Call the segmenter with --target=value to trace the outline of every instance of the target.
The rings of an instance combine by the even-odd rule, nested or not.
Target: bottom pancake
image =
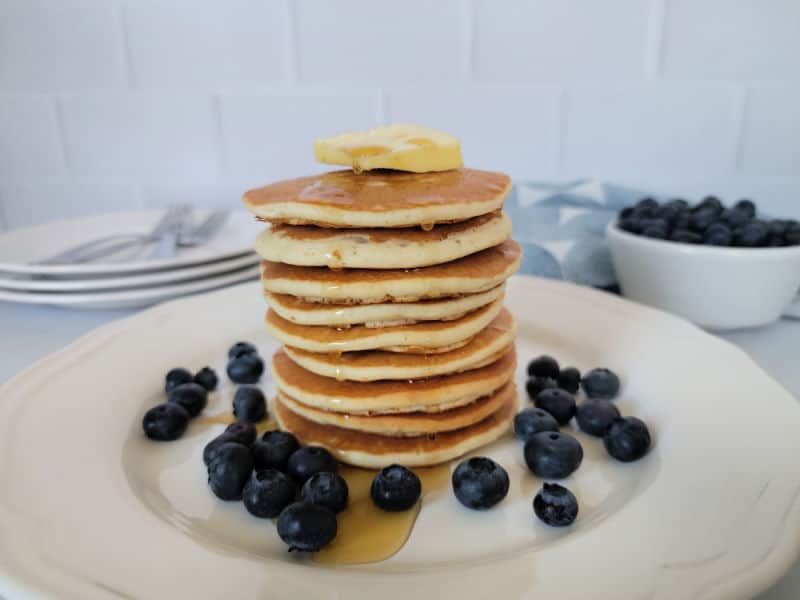
[[[489,395],[450,410],[435,412],[414,412],[367,415],[329,411],[305,405],[291,397],[281,390],[281,402],[294,413],[318,424],[334,426],[345,429],[385,436],[410,437],[453,431],[471,426],[483,420],[501,408],[509,398],[516,394],[514,383],[509,382]]]
[[[341,462],[367,468],[381,468],[394,463],[402,464],[409,467],[435,465],[461,456],[495,440],[507,432],[516,407],[516,392],[514,391],[497,411],[478,423],[462,429],[436,434],[413,437],[392,437],[355,431],[334,426],[315,423],[293,412],[283,403],[279,394],[274,403],[274,412],[281,428],[292,433],[304,444],[312,444],[325,447]]]

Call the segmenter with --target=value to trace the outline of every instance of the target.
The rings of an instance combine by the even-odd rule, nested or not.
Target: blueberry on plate
[[[620,417],[620,413],[617,407],[611,402],[607,400],[595,399],[587,399],[577,406],[576,415],[576,420],[581,430],[590,435],[594,436],[601,437],[616,418]]]
[[[210,392],[215,390],[218,384],[218,377],[215,371],[206,365],[192,377],[194,382],[200,385]]]
[[[248,480],[243,489],[242,496],[244,506],[250,514],[260,518],[273,518],[279,515],[284,508],[294,501],[297,492],[295,484],[287,475],[274,469],[267,469],[256,473]]]
[[[717,214],[719,214],[724,208],[720,200],[716,196],[710,195],[704,198],[695,208],[697,211],[702,210],[711,210]]]
[[[414,506],[421,494],[421,481],[415,473],[407,468],[397,464],[393,464],[383,469],[377,473],[371,485],[371,497],[376,506],[383,510],[391,512],[398,512],[407,510]]]
[[[313,552],[319,550],[328,544],[335,538],[337,531],[337,522],[336,515],[330,510],[323,506],[304,501],[300,501],[289,505],[281,511],[277,523],[278,536],[289,546],[289,551],[300,551]]]
[[[325,471],[330,472],[336,472],[338,469],[338,465],[334,457],[325,448],[317,446],[307,446],[297,450],[291,454],[287,462],[287,472],[297,483],[302,484],[314,474]]]
[[[304,484],[301,491],[301,495],[303,500],[326,507],[335,513],[341,512],[346,507],[348,499],[348,487],[346,482],[339,474],[332,472],[319,472],[310,477]]]
[[[756,206],[751,200],[747,199],[742,199],[735,203],[733,208],[747,215],[747,217],[751,219],[755,217],[756,213]]]
[[[250,478],[253,470],[253,461],[249,448],[237,443],[229,442],[221,445],[208,467],[208,482],[213,493],[222,500],[241,500],[244,486]]]
[[[207,404],[207,390],[202,386],[196,383],[191,382],[182,384],[172,389],[168,396],[168,402],[177,404],[183,407],[188,412],[191,417],[195,417],[200,414]]]
[[[766,242],[769,236],[769,228],[765,223],[758,221],[750,221],[739,227],[734,230],[733,245],[741,247],[756,247],[763,246]]]
[[[720,215],[719,220],[733,229],[742,226],[751,219],[748,214],[743,211],[732,209],[724,209]]]
[[[264,371],[264,364],[262,359],[255,353],[246,353],[230,360],[227,365],[226,371],[231,381],[241,384],[252,384],[257,382],[260,378]]]
[[[231,436],[240,443],[246,446],[250,446],[255,442],[257,435],[256,427],[252,423],[244,422],[236,422],[228,425],[223,433]]]
[[[560,371],[559,364],[553,357],[546,355],[542,355],[530,361],[527,367],[527,373],[529,377],[540,377],[553,379],[557,379]]]
[[[165,377],[165,383],[164,390],[168,395],[176,386],[192,382],[193,378],[191,372],[183,368],[174,368],[167,373]]]
[[[535,406],[551,414],[560,425],[566,425],[575,414],[576,406],[574,396],[565,390],[558,388],[552,388],[544,390],[537,395],[535,401]]]
[[[542,431],[559,431],[559,424],[553,416],[547,411],[537,408],[526,408],[519,412],[514,419],[514,431],[516,436],[521,440],[526,441],[533,435]]]
[[[260,421],[265,417],[267,412],[266,405],[266,400],[262,391],[256,387],[244,386],[237,389],[233,401],[233,413],[237,420],[253,423]]]
[[[701,244],[703,240],[702,236],[697,233],[681,228],[679,228],[674,229],[669,238],[671,241],[683,243],[696,244]]]
[[[240,341],[231,346],[228,352],[228,359],[235,359],[246,354],[259,354],[257,349],[252,343]]]
[[[662,225],[650,225],[643,228],[641,232],[641,236],[648,237],[654,239],[666,239],[669,234],[669,230],[668,226]]]
[[[530,399],[534,401],[540,392],[546,389],[557,388],[558,384],[556,380],[550,378],[534,377],[527,380],[526,385],[526,390]]]
[[[544,483],[543,487],[533,499],[533,508],[536,515],[541,521],[550,526],[567,526],[573,523],[578,514],[578,501],[572,492],[559,484],[551,483]]]
[[[481,510],[489,509],[498,503],[507,495],[509,488],[509,477],[504,468],[489,458],[483,457],[474,457],[462,462],[457,466],[452,475],[452,486],[456,497],[460,503],[470,509]]]
[[[783,240],[786,245],[791,246],[796,245],[800,245],[800,226],[796,222],[792,225],[787,226],[787,230],[783,235]]]
[[[637,460],[646,454],[651,444],[651,437],[648,429],[644,422],[635,417],[623,417],[615,420],[606,431],[603,437],[603,443],[609,455],[622,462],[631,462]]]
[[[620,381],[617,375],[610,370],[605,368],[598,368],[590,371],[583,377],[581,383],[584,391],[588,397],[602,399],[613,399],[619,393],[620,385]]]
[[[659,207],[659,203],[654,199],[650,197],[646,197],[639,200],[634,207],[634,210],[640,213],[651,213]]]
[[[542,432],[532,435],[524,447],[524,458],[529,469],[539,477],[547,479],[558,479],[567,477],[579,467],[583,458],[583,450],[577,439],[570,435],[558,432]]]
[[[180,405],[172,403],[163,403],[148,410],[145,414],[142,421],[143,431],[148,438],[157,441],[170,441],[175,440],[181,437],[187,428],[190,418],[189,413]]]
[[[567,367],[561,370],[557,379],[558,387],[567,391],[572,394],[574,394],[578,392],[580,386],[581,376],[580,371],[574,367]]]
[[[246,448],[248,446],[242,443],[239,437],[230,433],[224,432],[206,444],[203,450],[203,458],[204,464],[208,467],[218,454],[223,446],[229,444],[237,444]]]
[[[714,210],[710,208],[701,208],[692,214],[690,218],[689,225],[690,229],[696,232],[701,233],[705,231],[711,224],[717,220],[718,213]]]
[[[254,459],[255,469],[258,470],[272,468],[285,472],[287,471],[289,457],[300,448],[299,443],[294,435],[285,431],[274,430],[264,433],[261,439],[254,442],[251,448]]]
[[[717,222],[709,226],[704,233],[703,240],[705,245],[729,246],[733,239],[733,233],[727,225]]]

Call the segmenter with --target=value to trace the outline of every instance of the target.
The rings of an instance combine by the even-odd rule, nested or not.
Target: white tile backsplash
[[[161,206],[186,197],[206,206],[227,205],[246,187],[327,168],[313,163],[312,139],[388,121],[413,121],[450,131],[462,138],[464,157],[470,166],[504,170],[519,178],[591,176],[688,193],[696,191],[749,195],[800,214],[796,191],[800,186],[800,2],[793,0],[457,0],[382,2],[371,0],[59,0],[0,0],[0,192],[0,210],[9,228],[41,218],[133,205]],[[120,200],[103,200],[107,192],[121,193]],[[28,191],[38,208],[22,201]]]
[[[65,167],[63,161],[53,99],[46,96],[37,96],[21,94],[7,95],[0,94],[0,177],[11,176],[40,175],[46,176],[62,174]]]
[[[213,0],[134,0],[125,4],[123,10],[133,81],[137,87],[252,85],[285,80],[288,76],[286,65],[288,17],[285,3],[256,0],[228,0],[223,3]]]
[[[478,80],[495,81],[594,79],[636,79],[643,75],[649,3],[641,0],[606,0],[602,2],[591,2],[584,0],[534,0],[523,2],[512,0],[476,0],[475,31],[475,73]]]
[[[0,0],[0,90],[27,91],[60,91],[119,87],[123,82],[122,67],[114,23],[114,3],[106,0]]]
[[[739,161],[739,167],[744,173],[789,176],[800,176],[800,86],[756,86],[749,91],[745,106],[743,133]]]
[[[312,82],[340,83],[357,82],[361,84],[393,85],[415,83],[454,81],[460,79],[463,29],[461,25],[462,11],[467,10],[467,3],[459,0],[405,0],[401,2],[377,2],[373,0],[295,0],[295,11],[300,79]]]
[[[159,92],[155,93],[99,94],[68,95],[60,98],[60,110],[69,166],[77,175],[126,176],[170,180],[180,179],[206,181],[216,181],[219,164],[211,97],[206,94],[199,94]]]
[[[680,177],[701,174],[712,176],[733,172],[737,109],[740,95],[733,86],[706,87],[661,85],[655,86],[620,85],[615,87],[601,86],[575,87],[569,91],[564,107],[566,128],[563,139],[561,168],[565,173],[618,177],[631,173]]]
[[[391,122],[436,123],[437,127],[456,134],[462,142],[462,151],[466,166],[504,171],[515,177],[551,177],[555,171],[555,149],[558,133],[558,108],[559,93],[556,87],[541,86],[508,89],[458,88],[447,87],[443,90],[407,90],[390,92],[388,98],[388,117]]]

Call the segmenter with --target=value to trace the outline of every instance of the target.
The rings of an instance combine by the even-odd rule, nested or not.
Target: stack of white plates
[[[0,234],[0,301],[88,308],[129,308],[146,306],[174,297],[201,292],[255,279],[259,276],[259,259],[252,249],[254,239],[261,228],[248,212],[231,212],[224,224],[207,243],[193,247],[176,247],[173,257],[152,259],[152,246],[142,245],[103,261],[74,264],[40,264],[46,259],[95,238],[115,235],[149,233],[164,215],[164,210],[132,213],[121,213],[55,222]],[[210,211],[196,210],[191,213],[192,222],[201,224]]]

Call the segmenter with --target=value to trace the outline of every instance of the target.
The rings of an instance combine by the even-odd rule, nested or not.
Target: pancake
[[[370,228],[407,227],[465,220],[500,209],[511,186],[510,178],[505,174],[469,169],[459,169],[434,173],[406,173],[395,171],[377,171],[367,174],[356,174],[350,169],[278,182],[245,192],[243,199],[245,206],[262,220],[293,225],[315,225],[331,228]]]
[[[456,458],[495,440],[507,432],[517,404],[515,386],[511,384],[503,389],[504,401],[498,410],[479,422],[464,428],[435,434],[412,437],[394,437],[361,432],[329,425],[318,424],[291,411],[283,401],[283,395],[279,393],[273,405],[276,418],[281,428],[292,433],[304,444],[312,444],[325,447],[340,461],[352,465],[370,468],[380,468],[396,463],[410,467],[434,465]]]
[[[325,229],[313,226],[276,225],[266,229],[258,236],[255,247],[260,256],[266,260],[301,266],[325,266],[331,268],[393,269],[422,267],[449,262],[499,244],[508,239],[511,233],[511,221],[502,213],[494,212],[454,224],[439,225],[428,230],[417,228],[393,229]]]
[[[279,315],[290,322],[304,325],[337,327],[362,324],[369,328],[386,327],[438,320],[448,321],[457,319],[503,296],[504,292],[504,284],[486,291],[454,298],[403,303],[389,303],[352,305],[348,306],[308,302],[290,295],[265,293],[265,297],[269,305]]]
[[[508,352],[514,340],[515,324],[511,314],[505,307],[489,326],[482,330],[466,345],[450,352],[438,354],[405,354],[383,351],[346,352],[340,355],[315,353],[288,346],[283,349],[295,363],[316,374],[341,380],[362,381],[421,379],[476,369],[496,361]]]
[[[347,413],[350,417],[357,416],[449,411],[454,408],[469,404],[499,388],[513,377],[516,361],[515,351],[512,346],[501,358],[483,367],[459,373],[417,380],[361,382],[341,381],[313,373],[298,365],[281,349],[272,357],[272,375],[279,389],[296,401],[312,409],[327,413],[332,412]]]
[[[422,268],[385,270],[361,269],[333,270],[323,267],[301,267],[268,261],[262,262],[262,281],[265,291],[276,294],[292,295],[312,302],[323,302],[339,304],[366,304],[390,302],[414,302],[418,300],[458,296],[482,292],[498,286],[517,270],[521,259],[520,245],[510,239],[499,245],[451,262]]]
[[[427,353],[463,344],[491,323],[503,308],[502,297],[458,319],[450,321],[428,321],[414,324],[380,328],[369,328],[362,325],[353,326],[346,329],[331,327],[299,325],[285,319],[272,309],[268,309],[265,321],[267,330],[279,341],[290,346],[318,353],[335,353],[380,349],[400,352]]]
[[[281,402],[294,413],[308,420],[321,425],[329,425],[345,429],[385,436],[400,437],[412,437],[439,433],[461,429],[476,424],[498,410],[504,403],[509,392],[505,388],[513,388],[515,384],[507,382],[503,387],[487,395],[450,410],[437,412],[417,412],[373,415],[362,415],[328,411],[308,406],[296,400],[281,389]]]

